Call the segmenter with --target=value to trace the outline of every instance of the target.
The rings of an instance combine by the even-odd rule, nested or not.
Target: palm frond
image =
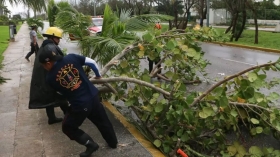
[[[62,29],[67,33],[72,34],[78,38],[82,38],[81,39],[86,35],[88,35],[87,29],[91,24],[92,23],[91,18],[90,16],[87,16],[80,13],[75,9],[71,7],[67,8],[65,8],[57,14],[55,24]]]
[[[131,31],[143,31],[147,29],[149,27],[153,26],[155,22],[158,22],[164,20],[170,20],[175,19],[172,16],[159,14],[145,14],[141,15],[132,17],[127,21],[126,26],[126,30]]]
[[[94,58],[102,65],[104,65],[109,62],[112,58],[123,50],[126,46],[130,44],[135,40],[135,36],[133,34],[124,32],[126,33],[122,34],[113,38],[107,37],[98,36],[92,37],[87,37],[83,39],[85,40],[80,41],[80,46],[81,44],[84,53],[82,54],[89,57]]]
[[[119,21],[125,23],[131,18],[132,10],[133,9],[127,9],[129,10],[122,9],[119,16]]]

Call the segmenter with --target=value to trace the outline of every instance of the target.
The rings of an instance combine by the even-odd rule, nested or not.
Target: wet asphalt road
[[[202,45],[201,43],[202,48],[205,53],[205,59],[209,60],[212,64],[207,67],[207,71],[211,77],[215,78],[215,77],[221,75],[218,73],[224,73],[226,77],[226,75],[231,75],[237,73],[250,67],[262,64],[264,64],[270,61],[274,62],[275,61],[280,57],[280,54],[275,53],[271,53],[254,50],[248,49],[238,48],[234,47],[222,46],[214,44],[203,43]],[[280,76],[275,73],[269,75],[269,77],[273,77]]]

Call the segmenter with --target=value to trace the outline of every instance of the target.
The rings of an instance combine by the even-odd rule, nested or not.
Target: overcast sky
[[[6,0],[6,3],[5,4],[10,11],[13,12],[10,14],[14,15],[16,14],[23,13],[21,12],[27,13],[27,7],[23,7],[25,6],[22,4],[10,6],[12,5]],[[33,12],[31,9],[30,13],[31,17],[35,14]],[[55,0],[55,2],[58,2],[62,0],[60,0]]]

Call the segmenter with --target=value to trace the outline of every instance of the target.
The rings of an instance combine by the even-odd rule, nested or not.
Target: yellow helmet
[[[60,38],[62,38],[62,35],[63,31],[57,27],[50,27],[45,31],[47,32],[43,33],[44,38],[45,37],[52,36]]]

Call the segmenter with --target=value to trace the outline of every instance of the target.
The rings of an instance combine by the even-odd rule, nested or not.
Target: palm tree
[[[45,4],[49,1],[47,0],[0,0],[0,4],[4,4],[8,2],[12,5],[15,5],[22,4],[33,9],[34,13],[35,17],[36,16],[36,12],[40,12],[46,10],[46,6]]]
[[[129,9],[129,10],[122,10],[115,12],[113,12],[109,5],[105,6],[103,21],[102,32],[100,36],[93,36],[87,37],[80,41],[79,42],[82,48],[83,55],[98,59],[99,63],[103,65],[109,62],[115,55],[119,53],[128,45],[139,39],[137,34],[142,33],[153,27],[155,22],[162,20],[169,20],[174,18],[168,15],[152,14],[147,14],[136,16],[131,16],[133,10]]]
[[[6,5],[5,7],[5,5],[0,3],[0,15],[6,15],[10,13],[10,9],[9,11]]]
[[[92,21],[91,22],[91,17],[83,14],[77,11],[76,9],[69,5],[68,7],[66,4],[57,4],[61,7],[57,7],[59,8],[59,11],[56,16],[55,21],[55,25],[59,27],[64,30],[65,33],[68,33],[72,35],[77,39],[81,39],[82,40],[86,35],[87,37],[88,33],[87,28],[91,25]]]

